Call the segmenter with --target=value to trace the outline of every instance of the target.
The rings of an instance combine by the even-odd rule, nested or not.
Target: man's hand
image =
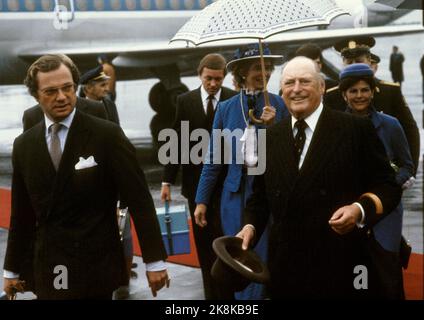
[[[243,239],[242,248],[243,250],[247,250],[255,235],[255,231],[252,225],[245,225],[241,231],[237,234],[236,233],[236,237]]]
[[[340,208],[334,213],[329,221],[331,227],[337,234],[343,235],[353,230],[356,225],[356,223],[360,221],[361,217],[362,217],[360,209],[357,205],[354,204]]]
[[[263,109],[262,115],[261,115],[260,119],[262,119],[266,125],[270,125],[273,124],[276,114],[276,109],[271,106],[265,106]]]
[[[170,185],[163,184],[161,188],[161,198],[162,202],[169,201],[171,201],[171,190]]]
[[[167,270],[163,270],[161,271],[146,271],[146,275],[153,297],[157,297],[157,291],[161,290],[165,285],[168,289],[170,284],[170,279],[167,273]]]
[[[200,227],[205,227],[207,224],[206,216],[207,206],[204,204],[197,204],[196,208],[194,213],[195,219],[196,224]]]
[[[22,293],[25,291],[24,288],[25,282],[23,281],[21,281],[17,278],[10,279],[8,278],[4,278],[4,290],[7,295],[9,300],[10,300],[15,297],[15,296],[17,292]]]

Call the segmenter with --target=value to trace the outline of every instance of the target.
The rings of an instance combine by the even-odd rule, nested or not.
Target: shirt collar
[[[304,119],[304,120],[310,129],[314,132],[318,121],[323,109],[323,105],[322,102],[321,102],[317,109],[310,115]],[[291,120],[292,129],[293,129],[295,124],[298,119],[296,119],[293,115]]]
[[[59,122],[61,124],[67,128],[68,129],[69,129],[72,123],[74,116],[75,116],[76,108],[73,109],[73,110],[66,118]],[[53,121],[44,114],[44,118],[46,127],[46,134],[48,134],[49,127],[54,123]]]
[[[201,97],[203,102],[208,100],[206,99],[208,99],[209,95],[202,85],[200,90],[201,92]],[[218,101],[219,101],[222,89],[221,87],[218,92],[214,95],[215,100]]]

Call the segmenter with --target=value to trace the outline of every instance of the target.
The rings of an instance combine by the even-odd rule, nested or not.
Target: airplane
[[[158,78],[159,82],[152,87],[149,94],[149,101],[153,110],[159,113],[168,113],[162,123],[151,125],[156,128],[156,132],[172,123],[173,117],[173,108],[178,94],[188,90],[181,80],[183,76],[195,75],[198,63],[205,54],[212,52],[221,52],[226,58],[230,58],[235,48],[252,40],[240,39],[217,43],[211,43],[197,47],[189,46],[185,43],[169,43],[181,26],[200,10],[216,0],[39,0],[0,0],[0,85],[21,84],[31,63],[43,54],[54,53],[64,53],[71,57],[83,72],[95,66],[99,54],[106,54],[112,61],[120,80]],[[311,27],[279,34],[266,40],[273,53],[288,56],[300,45],[308,41],[316,42],[324,49],[332,46],[335,41],[347,35],[395,35],[422,31],[424,26],[415,24],[390,26],[389,24],[412,10],[396,9],[405,4],[403,0],[336,0],[336,4],[351,14],[337,17],[326,27]],[[334,77],[338,70],[327,61],[324,61],[324,72]],[[423,9],[418,0],[412,9]]]

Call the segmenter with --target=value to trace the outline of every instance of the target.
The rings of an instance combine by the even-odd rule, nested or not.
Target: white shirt
[[[318,108],[310,115],[304,119],[307,125],[305,129],[305,133],[306,137],[304,146],[299,162],[299,170],[302,166],[305,158],[311,142],[318,121],[323,109],[323,105],[322,102],[321,102]],[[293,136],[295,137],[297,133],[297,128],[295,128],[295,124],[298,119],[296,119],[293,115],[291,118],[291,123],[293,132]]]
[[[206,115],[207,113],[207,107],[209,99],[208,100],[209,95],[203,86],[202,84],[200,91],[201,91],[201,97],[203,106],[205,113]],[[220,88],[218,92],[214,95],[214,99],[212,101],[214,109],[215,110],[221,95],[222,89]]]

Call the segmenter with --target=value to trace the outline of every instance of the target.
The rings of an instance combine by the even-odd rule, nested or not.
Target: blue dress
[[[396,174],[396,181],[400,187],[413,175],[414,167],[408,143],[402,127],[397,119],[381,112],[377,112],[371,105],[369,115],[378,135],[384,146],[388,159],[398,167]],[[401,201],[398,206],[389,214],[377,224],[374,226],[373,231],[376,239],[385,250],[393,252],[399,252],[401,240],[403,213],[403,207]],[[351,112],[350,107],[346,111]]]
[[[224,143],[226,147],[231,146],[230,150],[231,159],[226,158],[225,164],[228,164],[228,171],[224,182],[221,199],[221,222],[224,235],[235,235],[240,231],[243,225],[242,220],[243,212],[247,199],[252,194],[253,175],[248,175],[243,164],[238,161],[242,153],[241,148],[241,143],[238,143],[247,125],[245,120],[248,120],[248,97],[242,90],[240,94],[218,104],[214,120],[213,129],[218,129],[223,130]],[[220,172],[224,168],[222,164],[213,163],[214,154],[221,150],[219,144],[213,142],[221,140],[221,135],[216,131],[213,130],[209,147],[209,153],[204,164],[198,187],[195,201],[197,204],[202,203],[208,205],[213,190]],[[244,291],[236,293],[236,299],[263,299],[263,286],[252,282]],[[284,116],[288,116],[288,112],[281,97],[273,94],[269,94],[270,99],[270,103],[276,110],[275,122],[279,122]],[[263,261],[267,261],[267,232],[264,232],[255,249]],[[265,105],[263,93],[256,98],[255,109],[255,116],[259,118]],[[255,125],[256,129],[265,129],[264,125]]]

